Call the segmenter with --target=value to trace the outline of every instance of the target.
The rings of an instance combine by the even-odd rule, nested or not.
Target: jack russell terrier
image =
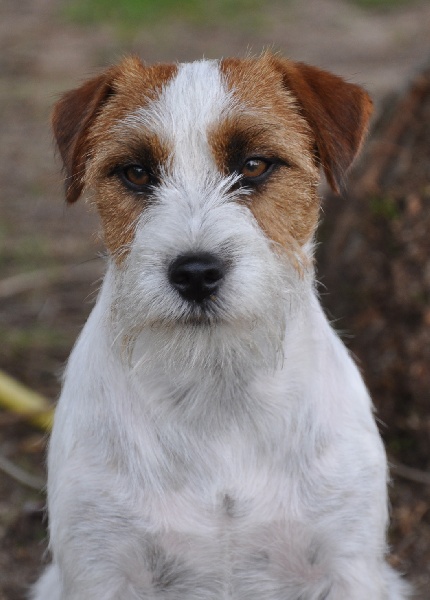
[[[84,190],[91,190],[101,220],[108,257],[107,272],[95,306],[69,359],[50,444],[48,487],[50,545],[53,561],[31,593],[35,600],[398,600],[409,597],[407,584],[385,563],[387,516],[387,462],[367,391],[355,364],[323,314],[315,290],[313,249],[320,204],[317,191],[320,165],[332,189],[339,191],[346,171],[361,146],[373,105],[364,90],[320,69],[265,53],[260,58],[208,60],[186,64],[145,65],[131,57],[64,95],[54,108],[53,127],[65,168],[67,202],[75,202]]]

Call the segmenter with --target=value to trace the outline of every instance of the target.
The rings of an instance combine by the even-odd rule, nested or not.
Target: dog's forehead
[[[160,111],[160,117],[166,129],[174,129],[176,135],[184,134],[191,128],[195,131],[207,126],[221,115],[228,107],[231,101],[231,95],[223,80],[218,61],[205,60],[196,62],[180,64],[174,77],[164,86],[156,104],[156,110]]]
[[[122,106],[121,117],[111,120],[109,142],[119,140],[135,140],[137,147],[140,143],[166,159],[181,171],[193,169],[194,176],[210,170],[226,172],[226,148],[231,138],[240,139],[242,146],[249,145],[254,152],[282,155],[287,160],[294,158],[306,170],[312,169],[310,157],[311,144],[308,125],[301,115],[294,97],[283,84],[281,75],[266,56],[258,59],[242,59],[206,60],[167,66],[163,65],[141,68],[140,78],[136,80],[135,75],[124,74],[117,88],[118,93],[115,102]]]
[[[228,89],[224,81],[217,61],[204,61],[180,64],[171,78],[159,88],[155,97],[132,110],[120,123],[116,130],[124,128],[137,133],[149,132],[174,155],[177,162],[185,151],[188,157],[193,154],[195,164],[209,157],[206,141],[208,130],[226,114],[233,104],[232,93]]]
[[[215,124],[228,117],[232,113],[253,115],[254,119],[263,118],[297,118],[296,101],[283,85],[281,77],[268,60],[263,57],[259,59],[243,59],[205,60],[168,66],[160,65],[143,69],[139,83],[129,76],[123,77],[119,90],[126,99],[127,110],[121,121],[121,126],[150,130],[168,140],[191,141],[191,137],[207,132]],[[140,93],[129,94],[130,88],[140,89]]]

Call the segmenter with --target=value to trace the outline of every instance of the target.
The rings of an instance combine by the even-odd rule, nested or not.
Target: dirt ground
[[[50,108],[58,95],[92,73],[129,52],[136,52],[149,62],[245,54],[249,50],[257,53],[264,47],[272,47],[293,58],[328,68],[352,81],[366,85],[380,110],[385,95],[401,88],[418,67],[430,57],[430,4],[427,0],[406,3],[387,11],[365,11],[347,0],[272,1],[260,3],[264,9],[257,19],[246,19],[246,23],[222,23],[198,25],[180,21],[158,24],[127,34],[105,25],[85,27],[65,22],[61,17],[62,2],[55,0],[0,0],[0,368],[54,401],[59,392],[59,376],[71,346],[90,311],[103,270],[102,246],[96,234],[97,218],[83,202],[67,209],[63,203],[60,165],[54,156],[49,123]],[[46,438],[40,430],[0,410],[0,600],[22,600],[31,582],[36,578],[44,559],[46,531],[43,517],[44,495],[38,491],[45,477],[43,464]],[[394,525],[392,533],[393,551],[391,560],[417,585],[417,600],[429,598],[430,574],[430,534],[423,524],[430,507],[429,487],[395,476],[392,496]],[[24,484],[6,472],[10,463],[2,464],[5,458],[35,479]]]

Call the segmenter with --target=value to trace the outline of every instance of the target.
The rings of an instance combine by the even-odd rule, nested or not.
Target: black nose
[[[201,303],[207,298],[216,293],[223,278],[225,273],[225,267],[222,261],[214,255],[206,253],[191,254],[181,255],[174,260],[169,267],[168,276],[170,283],[180,294],[186,300]]]

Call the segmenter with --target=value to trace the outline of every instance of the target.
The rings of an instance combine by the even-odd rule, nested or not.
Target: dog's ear
[[[333,190],[338,194],[343,186],[344,175],[358,152],[367,131],[373,104],[368,94],[360,87],[323,70],[301,63],[297,63],[275,57],[275,65],[282,73],[284,84],[295,96],[303,113],[315,136],[317,153],[328,181]]]
[[[111,69],[104,73],[85,82],[82,86],[63,95],[54,107],[52,122],[54,134],[64,165],[66,177],[65,183],[66,199],[69,203],[75,202],[81,194],[83,189],[83,178],[88,150],[87,134],[91,124],[103,105],[113,92],[112,83],[114,78],[115,70]]]

